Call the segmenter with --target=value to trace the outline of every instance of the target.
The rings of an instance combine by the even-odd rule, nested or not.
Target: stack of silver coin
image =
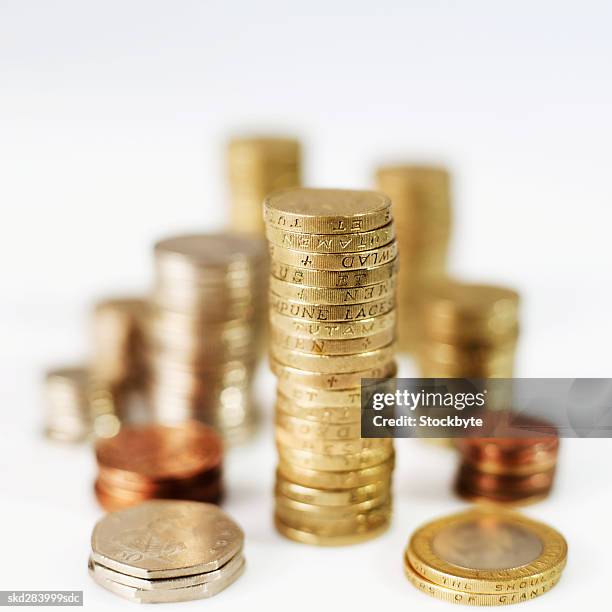
[[[267,256],[261,240],[224,234],[203,234],[173,237],[155,245],[155,280],[152,318],[150,323],[151,377],[149,387],[151,403],[156,420],[167,423],[175,423],[190,419],[197,419],[216,427],[230,443],[239,442],[251,433],[255,415],[251,394],[251,387],[257,361],[260,324],[265,315],[263,311],[266,268],[262,264]]]

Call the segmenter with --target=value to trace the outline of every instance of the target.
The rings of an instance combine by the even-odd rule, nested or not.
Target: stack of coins
[[[147,378],[146,349],[146,333],[149,311],[149,301],[143,298],[128,298],[120,297],[100,301],[95,305],[93,313],[93,354],[92,369],[96,378],[114,389],[143,389]]]
[[[271,257],[270,314],[270,364],[278,379],[276,410],[276,438],[279,460],[276,488],[275,524],[282,534],[300,542],[328,545],[358,542],[380,533],[389,525],[391,506],[390,485],[394,461],[392,440],[360,439],[360,379],[386,377],[394,375],[396,242],[388,197],[374,192],[309,189],[296,189],[272,194],[265,199],[264,212]]]
[[[239,442],[252,432],[255,414],[251,394],[251,386],[257,360],[258,334],[265,315],[264,309],[266,270],[261,264],[266,259],[265,246],[260,239],[223,234],[181,236],[161,241],[155,245],[156,278],[153,309],[150,331],[152,378],[149,386],[151,402],[156,418],[162,422],[171,423],[193,418],[216,426],[229,442]]]
[[[389,196],[393,204],[393,217],[396,225],[400,254],[400,265],[398,277],[398,345],[401,350],[412,352],[417,344],[420,326],[420,304],[422,296],[430,284],[438,282],[446,276],[447,256],[451,230],[450,182],[448,172],[443,168],[428,166],[397,165],[380,167],[376,174],[378,188]]]
[[[79,442],[84,440],[92,433],[92,417],[88,395],[91,378],[88,368],[79,366],[50,370],[46,373],[45,382],[45,389],[47,412],[46,417],[45,434],[48,438],[63,442]]]
[[[124,426],[114,438],[98,439],[95,450],[98,469],[98,477],[95,484],[95,493],[101,505],[109,511],[126,508],[153,498],[183,499],[218,503],[222,494],[222,446],[220,437],[212,428],[196,422],[188,422],[179,426],[171,427],[157,424],[144,426]]]
[[[519,294],[510,289],[486,285],[467,284],[456,282],[444,282],[430,289],[423,307],[423,329],[418,354],[422,375],[426,377],[455,378],[511,378],[513,374],[514,359],[519,330],[518,321]]]
[[[559,447],[559,437],[557,431],[544,423],[522,415],[513,416],[513,428],[517,430],[516,435],[521,437],[487,438],[469,438],[456,440],[460,452],[462,461],[456,483],[456,490],[461,497],[474,501],[486,501],[510,504],[526,504],[541,500],[549,494],[553,484]]]
[[[299,141],[289,138],[267,137],[236,138],[228,144],[228,175],[231,194],[231,231],[264,238],[264,227],[261,206],[266,195],[272,192],[301,185],[301,154]]]
[[[184,501],[157,500],[144,503],[136,507],[108,514],[96,524],[91,537],[91,553],[88,565],[90,574],[97,583],[114,594],[138,603],[168,603],[206,598],[219,593],[236,581],[244,571],[245,563],[243,552],[244,535],[239,526],[218,507],[203,503]]]
[[[418,589],[439,600],[466,605],[506,605],[530,600],[549,591],[559,580],[567,558],[567,543],[561,534],[547,525],[534,521],[516,513],[491,509],[472,510],[436,520],[421,527],[412,535],[404,556],[404,570],[409,581]]]

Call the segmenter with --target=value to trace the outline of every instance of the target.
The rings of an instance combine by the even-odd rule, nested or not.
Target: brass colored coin
[[[484,606],[493,606],[508,605],[530,600],[542,595],[552,588],[559,581],[559,576],[543,583],[536,584],[532,587],[516,592],[504,590],[496,593],[483,593],[458,590],[439,585],[428,580],[422,576],[411,566],[409,562],[405,561],[404,566],[405,575],[416,588],[433,597],[447,602],[465,605]]]
[[[272,343],[270,349],[272,358],[290,367],[319,373],[338,374],[349,373],[358,370],[364,370],[383,366],[394,358],[396,348],[395,344],[390,344],[378,349],[350,355],[325,355],[304,353],[285,349]]]
[[[244,557],[240,551],[237,555],[222,567],[216,570],[204,573],[173,578],[165,579],[155,579],[151,580],[132,576],[115,571],[108,568],[95,562],[90,558],[89,563],[89,571],[94,575],[110,581],[144,590],[163,590],[183,588],[220,580],[232,574],[244,564]]]
[[[360,453],[340,455],[330,455],[315,453],[308,451],[296,449],[277,444],[277,448],[281,461],[292,464],[298,467],[320,471],[332,471],[336,472],[340,471],[359,470],[377,465],[389,459],[393,454],[393,448],[360,451]]]
[[[161,500],[153,500],[128,509],[108,514],[97,523],[93,531],[91,540],[93,561],[115,571],[142,578],[170,578],[218,570],[242,549],[244,538],[242,530],[234,521],[217,506],[196,502]]]
[[[397,243],[393,241],[385,246],[357,253],[307,253],[288,249],[269,243],[270,258],[287,265],[310,270],[339,271],[368,269],[375,268],[393,261],[397,256]]]
[[[326,390],[343,390],[356,388],[360,387],[362,379],[367,378],[386,378],[396,371],[397,367],[395,361],[393,360],[379,366],[364,370],[352,372],[330,374],[313,372],[292,367],[282,364],[272,357],[269,361],[271,370],[279,379],[283,379],[304,386]]]
[[[399,261],[397,258],[392,261],[381,266],[364,269],[338,271],[316,270],[284,264],[273,259],[270,263],[270,271],[272,276],[282,281],[311,287],[334,288],[339,289],[366,286],[379,283],[393,278],[397,274],[399,267]]]
[[[323,506],[296,501],[286,497],[277,495],[275,498],[275,503],[277,510],[281,510],[280,516],[283,511],[302,513],[317,520],[350,520],[366,512],[380,508],[389,504],[389,496],[385,495],[377,498],[353,504],[342,506]]]
[[[282,476],[298,484],[313,488],[334,489],[349,489],[364,486],[390,477],[394,463],[393,459],[389,459],[379,465],[363,469],[343,472],[325,472],[302,468],[283,462],[279,462],[278,471]]]
[[[396,335],[395,330],[391,328],[370,336],[355,338],[335,340],[317,339],[308,339],[279,332],[272,328],[270,336],[272,342],[277,346],[290,351],[297,351],[310,354],[331,356],[336,355],[352,355],[382,348],[395,340]]]
[[[275,519],[275,525],[278,531],[287,538],[300,543],[319,546],[341,546],[358,544],[377,537],[385,532],[389,526],[389,521],[382,521],[379,525],[364,529],[354,530],[350,533],[346,535],[322,535],[308,531],[300,530],[286,524],[276,516]]]
[[[371,191],[359,191],[328,189],[309,189],[301,188],[282,191],[271,194],[264,201],[264,218],[267,226],[300,233],[323,234],[340,234],[365,232],[387,225],[391,220],[391,201],[384,194]]]
[[[377,527],[390,520],[391,504],[388,502],[383,505],[360,513],[349,518],[338,519],[331,517],[325,517],[306,512],[299,511],[276,505],[274,514],[284,523],[297,529],[307,531],[321,535],[348,535],[355,532],[364,531]]]
[[[361,422],[338,424],[323,423],[292,417],[277,411],[275,421],[276,427],[302,439],[327,441],[330,440],[352,440],[361,438]]]
[[[361,452],[365,449],[370,449],[387,448],[392,446],[392,439],[386,438],[357,438],[350,440],[334,440],[308,439],[292,433],[278,427],[275,432],[276,442],[286,447],[309,451],[315,453],[333,456],[338,456],[356,454]]]
[[[359,321],[386,314],[396,307],[395,295],[370,302],[351,305],[314,305],[291,301],[270,292],[269,297],[270,308],[281,315],[320,323],[337,322],[350,322]]]
[[[274,244],[289,249],[313,253],[354,253],[381,247],[391,242],[395,237],[395,228],[393,223],[388,223],[386,226],[366,232],[345,234],[310,234],[283,230],[268,226],[266,230],[267,239]]]
[[[270,312],[270,318],[271,328],[275,331],[306,339],[340,340],[367,337],[375,335],[387,330],[395,330],[396,320],[396,312],[394,308],[386,313],[375,317],[352,321],[341,322],[321,321],[312,321],[283,315],[273,311]]]
[[[219,579],[209,582],[204,582],[193,585],[176,588],[163,589],[143,589],[119,583],[104,577],[90,569],[90,575],[99,585],[117,595],[134,602],[143,603],[168,603],[208,598],[219,593],[236,581],[243,573],[245,566],[244,558],[241,558],[241,564],[230,573],[225,574]]]
[[[291,283],[272,277],[270,277],[270,289],[272,293],[288,300],[309,304],[347,305],[375,301],[389,296],[393,296],[396,288],[395,278],[388,279],[375,284],[359,287],[337,288],[311,287],[301,284]]]
[[[390,489],[390,484],[389,480],[380,481],[352,489],[342,490],[326,490],[308,487],[303,486],[285,479],[281,474],[277,474],[276,487],[276,494],[281,495],[294,500],[310,504],[316,504],[322,506],[343,506],[362,502],[375,499],[387,494]]]
[[[449,516],[424,525],[413,534],[406,550],[408,561],[424,578],[439,585],[476,593],[498,593],[502,591],[515,590],[517,584],[526,579],[547,581],[557,575],[566,562],[567,546],[565,539],[554,529],[516,513],[495,509],[481,508]]]
[[[276,410],[281,414],[318,423],[332,423],[336,424],[351,423],[359,423],[361,419],[361,408],[359,404],[355,404],[351,406],[334,406],[330,407],[320,406],[302,406],[292,401],[286,396],[279,391],[277,395]]]

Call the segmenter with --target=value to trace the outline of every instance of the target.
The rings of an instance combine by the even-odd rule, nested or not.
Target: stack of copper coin
[[[251,433],[255,415],[251,393],[251,386],[257,361],[258,337],[265,314],[263,310],[265,295],[265,246],[260,239],[222,234],[180,236],[161,241],[155,247],[156,278],[150,331],[152,376],[149,387],[151,402],[157,421],[173,424],[188,419],[200,420],[214,426],[231,442],[240,441]]]
[[[301,154],[299,141],[291,138],[273,137],[244,137],[233,139],[228,145],[228,175],[231,194],[231,231],[239,233],[264,238],[264,225],[261,208],[265,196],[277,190],[300,186],[301,182]]]
[[[429,289],[423,308],[423,328],[418,350],[418,357],[423,377],[455,378],[510,378],[513,374],[514,359],[519,330],[518,323],[518,294],[510,289],[487,285],[468,284],[448,281]]]
[[[358,542],[376,535],[389,526],[391,506],[390,484],[394,464],[392,439],[361,439],[360,416],[360,379],[392,376],[394,372],[396,246],[389,199],[380,193],[321,189],[293,189],[267,196],[264,207],[271,258],[270,301],[270,363],[279,380],[276,407],[276,438],[279,460],[276,488],[275,518],[277,529],[287,537],[307,544],[334,545]]]
[[[475,501],[482,500],[512,504],[527,504],[544,498],[549,494],[553,484],[559,446],[558,432],[553,427],[524,416],[515,416],[513,420],[513,431],[516,430],[515,437],[475,438],[459,439],[457,443],[462,461],[457,478],[456,489],[460,496]]]
[[[153,498],[180,499],[218,503],[222,495],[222,443],[220,437],[211,427],[195,422],[189,422],[173,427],[156,424],[143,426],[124,426],[115,437],[97,440],[95,452],[98,468],[98,477],[95,484],[96,495],[101,505],[110,511],[126,508]]]
[[[401,350],[412,351],[416,348],[420,325],[420,300],[429,285],[439,282],[446,277],[447,257],[451,231],[450,175],[444,168],[418,165],[392,165],[379,168],[376,175],[378,189],[391,197],[393,217],[396,225],[400,262],[398,277],[398,345]]]

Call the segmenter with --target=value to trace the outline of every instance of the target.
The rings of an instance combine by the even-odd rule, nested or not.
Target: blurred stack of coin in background
[[[398,349],[411,352],[415,349],[420,331],[420,306],[423,295],[430,284],[438,282],[446,277],[447,259],[451,228],[450,180],[448,172],[442,168],[430,166],[403,165],[381,166],[376,173],[378,189],[390,197],[400,253],[400,264],[398,276]]]
[[[220,508],[208,504],[189,501],[156,500],[140,504],[136,507],[110,513],[96,524],[91,537],[91,552],[88,564],[89,573],[100,586],[117,595],[137,603],[167,603],[207,598],[219,593],[236,581],[243,573],[245,566],[243,551],[244,535],[242,529]]]
[[[265,237],[262,209],[262,203],[265,197],[272,192],[301,185],[301,151],[299,142],[291,138],[269,137],[245,137],[233,139],[229,142],[227,151],[228,173],[231,206],[230,211],[231,231],[256,237]]]
[[[513,290],[496,286],[471,284],[449,281],[429,288],[422,312],[422,334],[417,351],[422,377],[456,378],[512,378],[515,354],[519,331],[518,315],[519,295]]]
[[[45,435],[51,439],[63,442],[79,442],[88,438],[92,432],[93,421],[89,401],[89,393],[91,376],[88,368],[79,366],[52,369],[46,373],[45,382],[45,402],[46,406],[45,429]]]
[[[509,425],[514,433],[512,437],[458,439],[456,443],[461,455],[461,463],[456,483],[456,490],[461,497],[473,501],[483,501],[510,504],[526,504],[538,501],[548,496],[553,485],[559,446],[559,438],[557,430],[553,427],[533,418],[518,414],[509,416]],[[503,413],[500,418],[508,418]]]
[[[190,419],[200,420],[214,426],[231,443],[241,441],[252,432],[255,416],[251,390],[257,360],[258,334],[265,315],[263,311],[266,268],[262,264],[266,257],[265,246],[261,240],[224,234],[203,234],[174,237],[157,243],[155,247],[155,281],[150,331],[151,355],[151,377],[149,395],[155,418],[161,422],[175,423]]]
[[[404,569],[406,577],[419,590],[437,599],[456,604],[485,606],[514,604],[533,599],[546,593],[558,583],[567,560],[567,544],[563,536],[553,528],[516,513],[492,507],[482,507],[438,519],[419,527],[411,537],[404,555]]]
[[[361,439],[360,418],[360,379],[389,377],[395,374],[395,287],[397,246],[388,197],[369,191],[297,189],[274,193],[265,199],[264,211],[271,258],[270,299],[270,366],[278,378],[276,410],[276,439],[279,458],[276,487],[275,521],[278,530],[287,537],[307,544],[333,545],[357,542],[377,535],[389,525],[391,511],[391,479],[394,460],[392,439]]]
[[[129,507],[150,499],[184,499],[217,503],[222,495],[222,466],[223,454],[221,438],[211,427],[196,422],[187,422],[177,426],[167,426],[158,424],[144,425],[124,425],[116,436],[108,438],[98,438],[95,449],[98,468],[98,475],[95,485],[95,493],[101,505],[108,511],[112,511]]]

